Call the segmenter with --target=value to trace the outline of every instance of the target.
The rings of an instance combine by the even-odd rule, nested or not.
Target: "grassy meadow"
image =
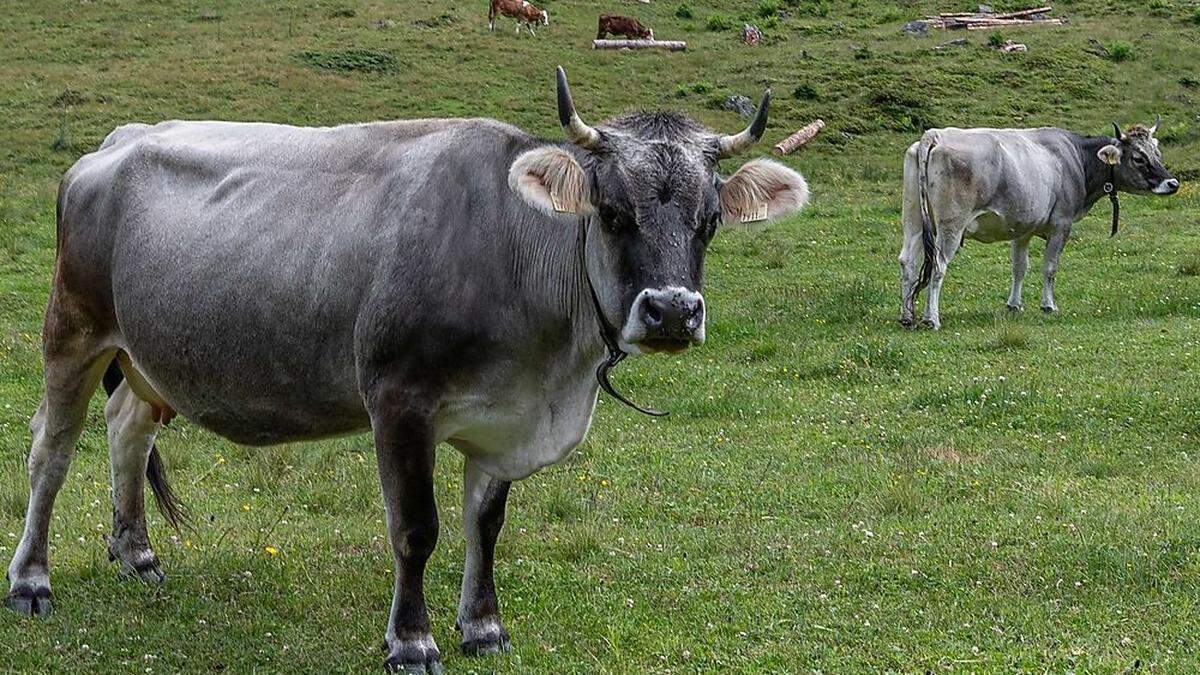
[[[1001,54],[986,32],[902,33],[901,25],[928,12],[975,9],[967,1],[548,1],[551,25],[518,37],[506,18],[489,34],[486,1],[9,0],[0,12],[0,559],[6,566],[19,536],[27,490],[28,420],[41,394],[40,328],[54,252],[54,198],[60,173],[120,123],[176,118],[262,120],[311,125],[426,116],[491,116],[557,138],[552,68],[566,66],[581,115],[592,122],[636,107],[682,109],[716,129],[735,131],[747,122],[720,105],[727,96],[776,93],[766,140],[750,157],[817,116],[829,125],[813,143],[784,160],[809,178],[814,202],[804,213],[765,229],[719,232],[708,259],[708,343],[680,357],[630,360],[613,378],[634,400],[673,412],[654,421],[602,397],[589,439],[570,459],[515,486],[498,548],[497,585],[514,652],[481,660],[459,656],[453,626],[462,561],[459,455],[440,450],[437,483],[443,533],[426,578],[434,632],[450,673],[809,672],[1195,672],[1200,666],[1200,115],[1200,8],[1191,0],[1059,0],[1054,9],[1067,26],[1003,30],[1000,37],[1028,44],[1028,53]],[[0,612],[0,672],[344,672],[377,669],[391,594],[392,563],[369,436],[266,449],[242,448],[178,419],[159,437],[175,486],[198,519],[194,530],[174,533],[152,512],[150,531],[168,578],[160,589],[119,577],[102,543],[111,521],[102,400],[98,396],[53,519],[51,557],[55,614],[43,622]],[[1034,244],[1023,315],[1003,312],[1009,281],[1008,246],[968,243],[950,268],[943,297],[943,331],[903,331],[897,323],[901,163],[904,148],[928,126],[1061,126],[1092,134],[1152,117],[1163,114],[1162,150],[1184,187],[1172,198],[1125,197],[1122,233],[1109,240],[1106,201],[1075,227],[1057,279],[1058,316],[1038,312],[1041,243]],[[688,40],[684,53],[592,51],[598,12],[635,14],[661,38]],[[737,39],[744,20],[763,29],[765,44],[746,47]],[[963,36],[970,44],[934,49]]]

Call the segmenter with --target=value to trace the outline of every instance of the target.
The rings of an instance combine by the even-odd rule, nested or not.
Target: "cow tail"
[[[146,474],[159,511],[171,527],[178,532],[189,523],[188,512],[168,481],[164,464],[156,444],[151,447],[148,459]],[[115,358],[110,364],[103,377],[103,385],[107,395],[111,396],[125,378]]]
[[[930,130],[923,135],[919,144],[917,161],[919,190],[920,210],[922,222],[922,240],[924,256],[919,279],[913,294],[918,293],[928,285],[936,262],[937,248],[935,239],[936,227],[932,217],[928,193],[928,163],[930,155],[937,144],[936,131]]]

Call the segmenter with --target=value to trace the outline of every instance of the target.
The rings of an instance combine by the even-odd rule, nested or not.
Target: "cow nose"
[[[1175,178],[1171,178],[1164,181],[1162,185],[1166,194],[1172,194],[1178,190],[1180,185],[1179,181]]]
[[[654,349],[681,349],[690,343],[704,341],[704,301],[699,293],[680,287],[669,287],[661,289],[646,289],[639,294],[631,313],[639,325],[635,327],[635,333],[639,333],[637,341]]]

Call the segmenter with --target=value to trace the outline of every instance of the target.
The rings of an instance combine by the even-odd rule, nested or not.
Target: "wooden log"
[[[1000,27],[1009,26],[1032,26],[1055,25],[1064,25],[1063,19],[1045,19],[1047,20],[1029,21],[1025,21],[1013,20],[1008,22],[1004,22],[988,24],[974,24],[966,26],[968,30],[988,30]]]
[[[594,49],[646,49],[651,48],[664,49],[670,51],[684,51],[686,48],[686,41],[639,40],[617,39],[597,39],[592,42]]]
[[[1052,6],[1045,6],[1005,13],[995,15],[995,18],[1000,19],[1023,18],[1052,11]]]
[[[791,153],[800,147],[812,140],[825,125],[822,119],[817,119],[776,144],[773,149],[776,153],[785,155]]]

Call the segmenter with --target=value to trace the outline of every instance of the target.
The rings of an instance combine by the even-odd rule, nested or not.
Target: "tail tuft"
[[[146,474],[154,496],[156,504],[161,514],[172,528],[178,532],[190,524],[190,517],[182,502],[174,492],[167,479],[164,465],[157,447],[153,445],[149,455]]]

